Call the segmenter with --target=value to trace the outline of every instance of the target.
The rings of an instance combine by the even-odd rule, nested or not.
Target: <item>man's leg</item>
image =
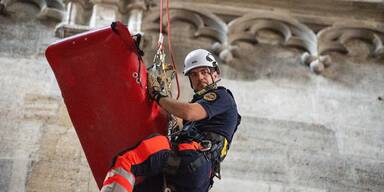
[[[134,186],[133,192],[161,192],[163,188],[163,174],[157,174],[159,175],[149,177],[145,177],[145,179],[140,183]]]
[[[164,136],[159,135],[143,140],[138,146],[131,150],[130,150],[119,156],[117,158],[113,166],[108,173],[101,190],[103,192],[132,192],[135,184],[136,177],[140,176],[149,177],[154,176],[160,174],[164,166],[169,154],[170,150],[170,145],[168,139]]]
[[[181,163],[177,174],[169,176],[169,183],[175,188],[177,192],[207,192],[209,188],[211,180],[211,174],[212,164],[210,160],[207,160],[201,152],[195,151],[183,151],[178,153],[181,159]]]

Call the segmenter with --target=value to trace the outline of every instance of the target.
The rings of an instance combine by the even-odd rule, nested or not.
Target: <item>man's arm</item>
[[[182,119],[189,121],[195,121],[203,119],[207,117],[208,115],[206,111],[200,104],[196,103],[188,103],[178,102],[177,100],[167,97],[161,97],[159,101],[159,105],[168,112]]]

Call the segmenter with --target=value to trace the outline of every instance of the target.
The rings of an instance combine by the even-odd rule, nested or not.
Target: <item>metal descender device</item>
[[[159,90],[161,94],[166,95],[170,97],[172,97],[172,83],[176,75],[176,72],[175,67],[171,64],[165,62],[166,55],[163,48],[163,39],[164,39],[162,34],[160,34],[159,37],[158,48],[153,60],[153,65],[148,68],[148,74],[150,77],[151,81],[156,81],[155,84],[158,84]],[[172,134],[174,129],[177,125],[177,123],[176,118],[172,115],[170,115],[170,118],[168,126],[168,135]]]

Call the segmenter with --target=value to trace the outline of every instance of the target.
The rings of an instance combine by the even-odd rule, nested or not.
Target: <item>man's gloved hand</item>
[[[147,81],[147,87],[148,93],[151,99],[155,100],[158,104],[160,99],[160,98],[164,97],[168,97],[168,94],[163,91],[161,91],[160,84],[157,78],[153,75],[149,73],[148,72]]]

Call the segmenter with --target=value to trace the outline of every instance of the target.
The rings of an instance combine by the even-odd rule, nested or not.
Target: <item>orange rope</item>
[[[159,25],[160,29],[160,35],[162,35],[163,31],[162,33],[163,18],[162,20],[163,16],[163,0],[160,0],[160,21]],[[158,43],[158,48],[163,49],[163,44],[159,42]],[[159,35],[159,39],[160,41],[160,37]]]
[[[177,95],[176,99],[178,100],[180,95],[180,89],[179,80],[176,67],[175,62],[173,51],[171,43],[171,22],[170,17],[169,4],[169,0],[167,0],[166,10],[167,16],[167,21],[168,27],[167,25],[168,37],[168,50],[170,54],[171,61],[174,68],[175,72],[177,87]],[[161,3],[162,5],[162,2]]]
[[[159,22],[160,26],[160,35],[162,32],[162,27],[163,23],[162,19],[163,15],[163,0],[160,0],[160,24]]]

